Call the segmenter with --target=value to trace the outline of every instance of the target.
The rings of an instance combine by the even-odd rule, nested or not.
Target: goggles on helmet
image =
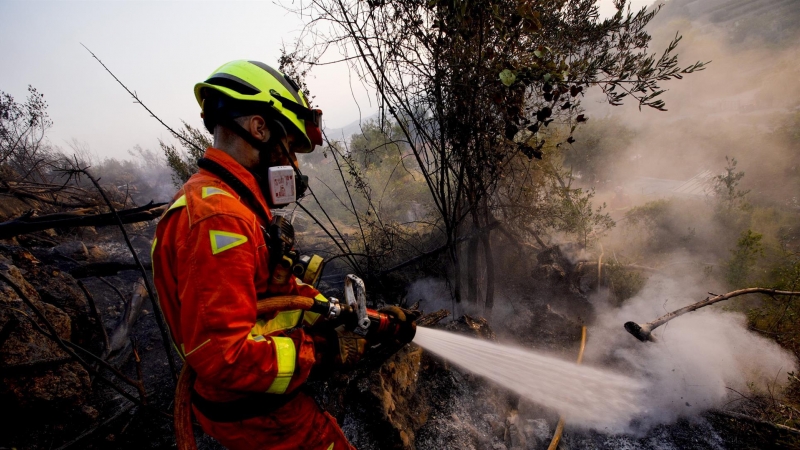
[[[284,108],[296,114],[298,118],[304,121],[306,132],[312,145],[312,151],[315,145],[322,145],[321,121],[322,113],[321,109],[314,109],[308,108],[292,100],[282,96],[276,90],[269,90],[272,97],[278,100]]]

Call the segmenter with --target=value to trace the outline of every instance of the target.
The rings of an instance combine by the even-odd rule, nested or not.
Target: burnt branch
[[[96,426],[91,428],[55,450],[67,450],[74,447],[85,439],[108,425],[137,406],[137,403],[130,403]]]
[[[34,200],[46,204],[59,207],[70,208],[78,208],[90,206],[93,206],[93,203],[80,201],[76,202],[68,202],[51,199],[45,197],[19,188],[13,188],[6,184],[6,186],[0,186],[0,194],[8,195],[22,199]]]
[[[141,106],[156,120],[178,139],[183,141],[186,144],[197,149],[197,145],[190,141],[180,133],[177,132],[168,125],[157,116],[141,101],[136,93],[132,91],[114,75],[106,65],[87,47],[83,44],[81,44],[91,55],[114,79],[135,101],[137,103]],[[202,149],[198,149],[198,151],[202,151]]]
[[[445,309],[441,309],[437,311],[425,315],[416,321],[417,325],[420,326],[430,327],[435,325],[446,318],[451,313]]]
[[[140,272],[149,298],[154,311],[155,319],[161,334],[163,347],[173,376],[173,380],[177,380],[178,373],[172,353],[171,344],[171,339],[164,320],[161,309],[155,297],[154,291],[150,284],[147,274],[147,272],[131,242],[126,229],[117,211],[96,178],[92,176],[88,169],[79,167],[76,162],[75,168],[69,170],[65,170],[66,173],[77,176],[84,175],[90,180],[102,197],[115,219],[122,234],[126,244],[134,259],[134,261]]]
[[[82,281],[77,280],[77,284],[84,294],[89,304],[92,315],[98,330],[98,332],[103,339],[103,356],[107,355],[110,351],[110,347],[108,335],[97,307],[93,296],[88,290]]]
[[[120,272],[130,270],[138,270],[139,266],[134,263],[111,261],[106,262],[83,264],[68,271],[72,277],[77,279],[93,277],[105,277],[117,275]],[[144,264],[145,269],[149,270],[153,269],[151,264]]]
[[[760,293],[772,296],[780,295],[783,296],[800,296],[800,291],[784,291],[757,287],[737,290],[725,294],[708,297],[704,300],[679,309],[664,315],[650,322],[644,324],[640,324],[630,321],[624,324],[625,329],[635,337],[643,342],[647,341],[656,342],[656,339],[651,334],[653,330],[673,319],[689,312],[732,298],[743,295]]]
[[[39,216],[33,216],[27,214],[0,224],[0,239],[9,239],[16,236],[50,229],[94,226],[98,227],[116,225],[121,221],[123,224],[136,223],[155,220],[167,209],[166,203],[151,203],[141,207],[117,211],[116,213],[88,214],[83,210]]]
[[[61,357],[42,359],[21,363],[4,365],[0,365],[0,374],[6,375],[27,373],[33,371],[44,369],[50,369],[58,367],[73,360],[69,355]]]

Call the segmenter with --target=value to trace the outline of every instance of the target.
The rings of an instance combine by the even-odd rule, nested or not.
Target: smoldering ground
[[[639,294],[617,307],[609,303],[609,294],[605,288],[589,296],[596,312],[596,320],[588,325],[585,364],[630,377],[633,383],[640,383],[646,390],[636,398],[641,402],[626,420],[601,424],[606,432],[643,433],[657,425],[674,423],[678,418],[693,418],[708,410],[734,407],[752,396],[763,395],[779,399],[787,380],[787,373],[796,369],[796,361],[792,355],[773,341],[748,330],[745,314],[727,310],[722,305],[688,314],[672,321],[657,331],[659,343],[642,343],[626,332],[622,326],[628,320],[645,322],[705,297],[708,287],[715,286],[700,271],[678,270],[673,273],[656,275],[649,279]],[[408,293],[432,308],[451,307],[445,282],[428,279],[415,283]],[[502,327],[509,325],[511,316],[521,314],[507,306],[495,310],[493,326],[501,341],[513,348],[525,339],[520,329],[516,338]],[[571,427],[598,427],[598,422],[579,415],[569,421]],[[564,361],[574,361],[573,349],[565,349],[561,351],[539,351],[541,355],[556,354]],[[510,305],[515,299],[503,294],[498,300],[498,305]],[[540,299],[546,302],[556,299]]]

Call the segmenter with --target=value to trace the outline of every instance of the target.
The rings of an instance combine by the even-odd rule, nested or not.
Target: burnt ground
[[[546,449],[559,415],[538,407],[431,356],[412,344],[394,353],[378,352],[353,372],[335,375],[309,384],[321,405],[335,415],[348,437],[359,449]],[[4,407],[11,411],[0,424],[0,448],[37,449],[159,449],[175,447],[170,415],[174,385],[150,302],[145,301],[130,333],[141,358],[140,366],[147,395],[147,406],[135,405],[72,363],[39,364],[11,366],[15,339],[22,343],[23,329],[18,327],[2,340],[0,373],[6,386],[0,390]],[[516,299],[508,316],[494,319],[495,330],[483,319],[467,316],[436,325],[451,331],[497,339],[574,357],[580,341],[580,325],[593,321],[593,310],[571,265],[557,253],[542,255],[516,278],[522,282],[504,285],[505,296]],[[86,318],[88,310],[68,271],[88,262],[131,260],[114,229],[97,233],[71,236],[69,240],[86,242],[86,250],[59,246],[13,242],[0,247],[4,264],[15,266],[44,304],[57,304],[73,321],[64,329],[65,336],[99,353],[103,348],[94,323]],[[770,426],[708,412],[704,416],[654,428],[639,436],[613,435],[567,428],[559,449],[734,449],[793,448],[786,435]],[[82,280],[93,296],[109,335],[120,326],[140,275],[130,270],[106,278],[122,295],[95,277]],[[137,364],[129,344],[108,359],[130,378],[137,379]],[[137,252],[147,261],[152,228],[134,229]],[[7,326],[9,305],[20,307],[6,290],[0,325]],[[199,448],[209,450],[222,447],[196,429]],[[63,356],[57,349],[49,348],[48,358]],[[39,344],[30,334],[25,348]],[[543,298],[559,298],[561,303],[544,302]],[[134,396],[137,391],[116,381]],[[103,377],[114,378],[107,370],[101,370]],[[71,384],[65,382],[74,378],[82,381]]]

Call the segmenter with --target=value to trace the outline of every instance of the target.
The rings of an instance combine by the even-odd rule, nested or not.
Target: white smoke
[[[597,323],[589,328],[585,360],[596,363],[613,361],[617,367],[626,367],[630,374],[649,382],[650,388],[645,402],[642,424],[646,427],[660,423],[670,423],[680,417],[689,417],[713,408],[720,408],[755,393],[777,393],[787,380],[787,373],[797,367],[794,357],[775,343],[747,329],[745,316],[741,313],[725,310],[725,305],[715,305],[678,317],[654,331],[658,343],[643,343],[624,331],[623,324],[630,320],[640,323],[648,322],[668,312],[703,299],[707,294],[698,287],[704,284],[691,277],[671,278],[660,274],[650,278],[641,292],[618,309],[600,306]],[[599,295],[595,303],[603,303]]]

